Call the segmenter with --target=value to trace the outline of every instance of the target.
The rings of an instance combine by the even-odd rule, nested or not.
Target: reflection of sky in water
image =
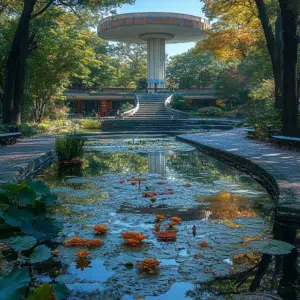
[[[108,224],[109,234],[103,238],[104,246],[93,251],[91,266],[83,271],[75,268],[73,253],[70,260],[68,248],[62,251],[62,260],[67,258],[70,263],[67,272],[78,279],[74,282],[68,282],[68,286],[74,291],[90,292],[96,290],[103,290],[104,285],[121,290],[121,300],[135,299],[135,295],[145,295],[147,300],[184,300],[186,291],[194,289],[194,278],[206,281],[213,279],[212,273],[205,273],[205,269],[211,269],[219,276],[229,274],[231,267],[239,268],[239,264],[232,258],[237,252],[250,253],[251,249],[241,249],[243,236],[254,237],[266,234],[269,227],[261,216],[264,211],[264,204],[269,204],[268,213],[272,210],[270,198],[262,187],[249,176],[196,150],[187,149],[185,145],[170,138],[159,142],[156,138],[137,145],[139,152],[123,141],[112,140],[100,141],[94,141],[95,152],[90,152],[85,155],[86,163],[80,178],[72,178],[72,172],[63,174],[57,181],[58,170],[55,164],[43,174],[46,181],[50,182],[60,196],[81,195],[75,202],[72,198],[64,202],[72,208],[72,217],[57,216],[67,220],[63,233],[68,236],[75,234],[93,238],[92,225],[101,223]],[[178,227],[177,242],[167,243],[160,242],[153,233],[154,220],[157,213],[165,214],[168,218],[176,215],[184,220]],[[126,269],[123,263],[140,261],[146,257],[155,257],[162,262],[157,279],[139,275],[135,267],[130,270]],[[147,243],[142,249],[130,249],[120,246],[123,242],[119,235],[125,231],[137,231],[149,236]],[[156,203],[151,203],[150,199],[140,196],[146,188],[159,192]],[[142,182],[141,189],[126,180],[133,175],[147,178],[147,182]],[[242,225],[234,229],[224,224],[224,218],[234,219],[234,225]],[[96,205],[98,196],[100,199],[100,191],[104,191],[110,197]],[[85,202],[84,194],[90,197],[92,192],[96,192],[95,202],[91,203]],[[198,241],[207,241],[212,248],[199,249]],[[87,212],[93,215],[81,219],[77,219],[78,212]],[[191,228],[195,223],[197,227],[196,237],[192,236]],[[164,194],[168,187],[174,189],[174,195]],[[166,181],[167,185],[157,185],[162,181]],[[120,184],[120,178],[125,179],[125,184]],[[185,183],[190,183],[192,187],[186,188]],[[165,230],[167,221],[167,220],[161,226]],[[110,148],[109,153],[100,152]],[[211,299],[207,294],[202,299]],[[70,176],[64,181],[64,176]],[[131,295],[125,295],[128,290]],[[168,282],[171,277],[174,281]]]

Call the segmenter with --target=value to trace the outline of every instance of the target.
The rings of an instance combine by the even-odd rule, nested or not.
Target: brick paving
[[[53,156],[54,144],[54,137],[49,135],[42,135],[31,138],[18,139],[17,144],[7,146],[7,147],[0,148],[0,183],[5,183],[11,180],[16,179],[23,179],[26,175],[32,171],[37,167],[44,161],[48,159]]]
[[[271,144],[267,144],[247,138],[243,128],[228,131],[210,132],[195,134],[188,134],[177,136],[185,141],[195,143],[201,147],[202,146],[218,150],[229,156],[237,156],[246,159],[262,168],[275,179],[279,188],[279,199],[278,208],[279,214],[293,214],[293,217],[300,221],[300,153],[287,150],[288,149],[281,149]]]

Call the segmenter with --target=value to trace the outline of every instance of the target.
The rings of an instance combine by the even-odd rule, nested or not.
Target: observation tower
[[[197,41],[205,37],[205,30],[210,28],[209,22],[200,17],[190,15],[174,13],[154,12],[148,12],[146,13],[135,13],[121,14],[102,19],[98,27],[98,36],[106,40],[117,42],[143,44],[147,44],[148,85],[149,90],[165,89],[165,44],[181,43]]]

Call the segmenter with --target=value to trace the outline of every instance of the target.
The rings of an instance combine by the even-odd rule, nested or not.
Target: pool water
[[[265,190],[249,176],[226,164],[197,151],[194,147],[177,141],[173,136],[118,136],[105,138],[89,137],[83,168],[74,168],[62,169],[55,163],[41,173],[38,178],[47,182],[53,192],[58,195],[58,205],[50,211],[64,226],[57,241],[61,242],[74,236],[90,239],[98,238],[93,231],[94,224],[103,224],[109,228],[107,234],[100,237],[104,244],[100,247],[88,251],[92,254],[83,262],[76,260],[76,253],[79,248],[72,248],[61,245],[56,259],[61,264],[53,275],[46,271],[36,273],[36,278],[42,282],[55,280],[66,284],[71,291],[69,299],[152,299],[231,299],[232,295],[248,291],[253,279],[252,269],[257,267],[266,255],[253,240],[261,241],[270,238],[273,226],[274,202]],[[180,217],[183,221],[174,227],[178,230],[175,241],[162,241],[157,238],[154,226],[158,224],[155,220],[157,214],[163,214],[166,218],[159,223],[161,232],[169,229],[170,217]],[[147,236],[142,246],[134,247],[125,246],[121,234],[127,231],[140,232]],[[146,258],[157,259],[161,263],[156,272],[142,272],[135,264]],[[269,278],[265,281],[261,280],[256,290],[267,292],[274,290]],[[248,271],[249,275],[239,286],[235,285],[235,274],[243,274]],[[153,201],[143,193],[155,194]],[[269,264],[271,271],[273,266]]]

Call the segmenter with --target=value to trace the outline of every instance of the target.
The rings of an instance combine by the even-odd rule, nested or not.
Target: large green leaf
[[[51,253],[51,249],[44,245],[39,245],[41,246],[36,247],[30,256],[29,259],[31,263],[36,263],[48,260],[52,256]]]
[[[50,190],[47,185],[43,182],[39,181],[35,181],[27,180],[26,182],[28,186],[32,188],[35,192],[41,196],[45,196],[50,194]]]
[[[3,300],[13,300],[22,299],[25,295],[27,288],[28,285],[31,279],[30,280],[29,272],[28,268],[18,269],[20,268],[15,268],[9,275],[5,277],[0,279],[0,299]]]
[[[29,187],[26,187],[22,189],[19,194],[19,200],[22,205],[31,205],[35,199],[36,197],[36,195],[33,189]]]
[[[22,223],[22,220],[20,216],[20,210],[19,210],[15,207],[14,206],[10,206],[5,212],[3,215],[3,220],[4,218],[5,222],[11,226],[18,227],[20,227]]]
[[[55,297],[59,300],[61,300],[65,299],[69,292],[69,290],[66,286],[65,284],[57,283],[55,284],[53,284],[53,293]]]
[[[28,300],[51,300],[53,299],[53,295],[52,288],[51,284],[47,283],[43,284],[39,287],[34,290],[34,291],[30,296],[29,294]]]
[[[14,237],[10,238],[10,244],[13,249],[17,251],[22,251],[27,250],[35,246],[37,242],[37,241],[34,237],[30,236],[21,236],[19,237]]]
[[[41,197],[41,201],[47,205],[51,205],[56,204],[57,198],[58,197],[54,194],[52,193],[48,195],[43,197],[42,199]]]
[[[276,255],[283,255],[288,254],[293,250],[294,246],[288,243],[282,241],[276,240],[272,239],[274,240],[257,240],[249,241],[246,245],[260,252],[265,254]]]

